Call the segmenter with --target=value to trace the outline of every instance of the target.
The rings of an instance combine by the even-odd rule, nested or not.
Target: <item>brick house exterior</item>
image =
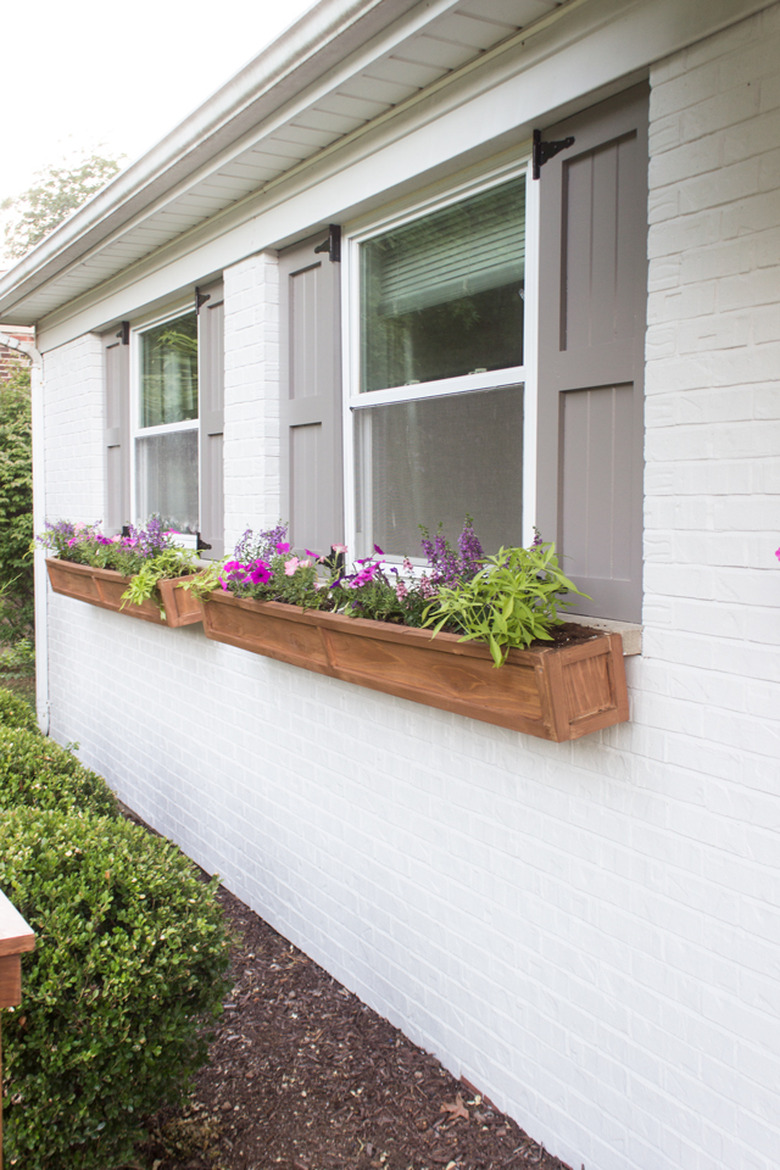
[[[631,721],[567,745],[544,742],[340,682],[205,640],[197,626],[172,632],[52,595],[40,577],[40,718],[59,741],[78,741],[82,760],[105,775],[120,797],[351,989],[495,1101],[562,1159],[590,1170],[775,1170],[780,1133],[780,673],[780,575],[773,552],[780,541],[780,169],[780,4],[744,0],[685,6],[669,1],[518,2],[528,27],[517,31],[502,0],[363,3],[324,0],[233,85],[234,142],[223,93],[0,281],[0,317],[36,324],[42,366],[38,388],[39,517],[95,520],[106,515],[106,347],[191,304],[195,289],[221,283],[224,311],[223,525],[228,550],[246,527],[274,524],[283,509],[284,281],[287,250],[342,226],[345,351],[354,332],[348,257],[376,232],[480,190],[486,175],[516,177],[529,157],[532,128],[557,127],[639,85],[649,94],[641,539],[641,652],[627,656]],[[544,213],[545,169],[526,185],[528,290],[543,261],[531,230]],[[524,432],[535,430],[533,388],[547,373],[527,363]],[[251,145],[263,133],[288,144],[285,170],[269,146]],[[234,185],[227,202],[209,177],[217,162]],[[347,513],[358,477],[346,452]],[[526,294],[527,337],[541,312]]]

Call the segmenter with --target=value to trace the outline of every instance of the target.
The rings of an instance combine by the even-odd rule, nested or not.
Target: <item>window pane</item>
[[[194,532],[198,530],[198,440],[196,430],[187,430],[137,439],[137,474],[139,493],[139,515],[145,519],[151,515],[160,515],[168,526],[182,532]]]
[[[525,186],[523,177],[370,239],[361,246],[362,352],[362,390],[373,390],[523,365],[523,303],[525,244]]]
[[[502,545],[519,545],[522,540],[522,386],[448,396],[357,411],[357,511],[361,545],[357,555],[367,555],[376,542],[388,556],[420,555],[420,523],[434,531],[441,520],[445,534],[454,542],[461,531],[465,514],[470,514],[486,552],[495,551]]]
[[[192,312],[148,330],[141,335],[142,351],[141,396],[141,425],[145,427],[174,423],[197,418],[198,412],[197,355],[197,315]]]

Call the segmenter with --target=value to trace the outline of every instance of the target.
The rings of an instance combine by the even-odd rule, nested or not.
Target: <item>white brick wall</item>
[[[225,481],[226,547],[231,549],[248,526],[260,531],[278,521],[279,477],[279,436],[278,267],[275,254],[258,254],[225,270],[225,430],[224,447]]]
[[[78,518],[88,522],[102,521],[105,504],[103,483],[104,469],[103,419],[103,352],[100,337],[88,335],[43,355],[45,425],[44,432],[46,475],[45,515],[47,519]]]
[[[483,1090],[574,1167],[599,1170],[776,1170],[780,1145],[780,685],[778,678],[780,419],[777,378],[780,354],[780,175],[780,5],[657,66],[652,75],[644,653],[628,661],[632,722],[573,744],[554,745],[394,699],[205,641],[197,628],[171,631],[51,597],[51,714],[57,738],[79,740],[82,758],[105,773],[120,795],[361,996]],[[226,487],[229,536],[277,517],[275,278],[271,260],[257,256],[226,272]],[[89,339],[47,356],[47,448],[50,515],[97,515],[101,498],[97,351]]]

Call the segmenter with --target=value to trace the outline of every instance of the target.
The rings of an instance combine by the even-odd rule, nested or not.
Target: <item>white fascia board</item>
[[[766,0],[702,0],[680,5],[679,0],[609,0],[586,2],[571,13],[571,21],[551,22],[535,36],[527,36],[523,53],[504,51],[491,59],[489,69],[468,68],[448,85],[442,83],[393,115],[381,118],[381,125],[322,152],[314,163],[300,165],[294,174],[270,184],[259,196],[216,217],[40,323],[39,345],[44,350],[132,314],[198,282],[247,256],[305,236],[325,222],[349,220],[417,185],[435,182],[438,177],[512,146],[519,150],[534,126],[549,124],[588,100],[607,95],[640,76],[655,62],[733,22],[735,9],[747,16],[767,6]]]

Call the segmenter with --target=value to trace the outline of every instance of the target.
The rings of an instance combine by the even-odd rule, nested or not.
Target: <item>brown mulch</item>
[[[237,939],[232,968],[233,987],[216,1028],[208,1064],[199,1072],[191,1098],[182,1110],[162,1112],[148,1124],[149,1139],[137,1150],[138,1163],[149,1170],[530,1170],[569,1170],[464,1080],[459,1080],[274,931],[234,896],[223,890],[219,894]]]

